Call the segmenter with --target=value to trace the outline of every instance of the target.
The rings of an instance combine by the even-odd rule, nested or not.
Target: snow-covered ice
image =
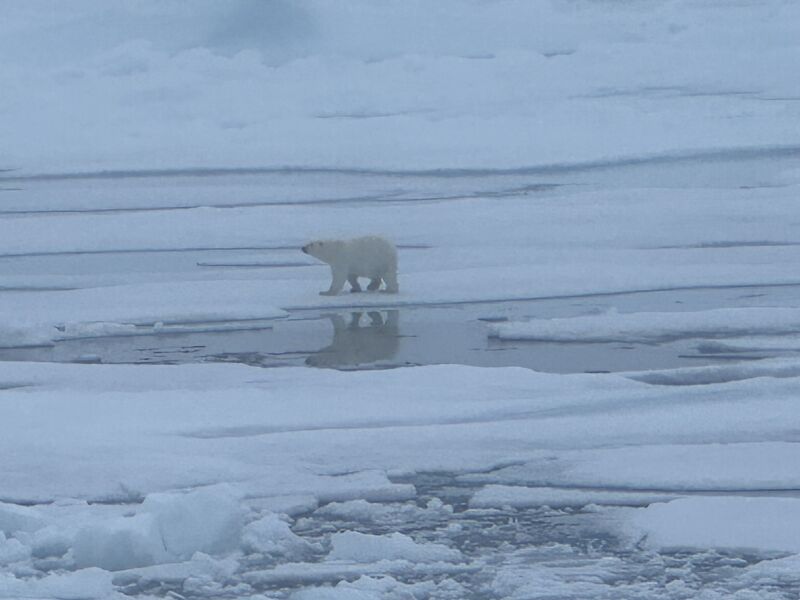
[[[138,366],[2,364],[4,380],[13,374],[22,386],[3,391],[2,477],[5,502],[0,513],[8,568],[21,578],[32,569],[100,568],[114,572],[114,584],[141,591],[192,580],[188,565],[200,554],[235,562],[206,583],[216,590],[243,584],[252,589],[294,589],[368,576],[403,576],[422,581],[448,574],[481,572],[492,562],[490,550],[472,551],[463,532],[471,520],[492,519],[510,509],[511,517],[552,507],[539,518],[564,518],[566,508],[609,519],[608,533],[628,545],[647,535],[653,553],[675,545],[726,550],[734,546],[766,553],[793,552],[794,498],[773,497],[798,489],[795,409],[799,378],[753,379],[691,388],[645,384],[620,375],[548,375],[521,369],[487,369],[447,366],[373,372],[269,370],[233,365]],[[673,511],[689,510],[702,522],[704,506],[713,511],[727,500],[743,527],[763,532],[763,538],[726,529],[723,513],[709,525],[707,537],[668,537]],[[417,475],[428,472],[460,473],[460,486],[475,490],[467,508],[441,503],[447,492],[431,495]],[[289,494],[313,494],[304,517],[278,517],[264,500],[274,497],[291,508],[299,502],[282,500]],[[150,570],[171,563],[178,572]],[[760,519],[748,522],[748,505]],[[111,499],[122,504],[96,504],[91,501]],[[64,456],[81,457],[73,466]],[[345,530],[326,528],[333,521]]]
[[[13,295],[0,301],[2,346],[20,346],[50,344],[58,340],[110,336],[139,335],[156,331],[169,332],[192,331],[218,331],[252,326],[257,321],[267,322],[286,315],[285,311],[255,301],[256,289],[249,293],[226,286],[216,286],[207,282],[193,282],[180,285],[161,284],[111,286],[91,289],[58,291],[48,295]]]
[[[279,559],[299,560],[321,550],[319,547],[303,539],[292,532],[288,523],[272,512],[265,516],[248,524],[242,534],[242,547],[245,552],[258,552],[263,554],[272,555]]]
[[[782,335],[800,330],[800,308],[729,308],[694,312],[608,314],[562,319],[537,320],[520,323],[502,323],[491,326],[491,335],[502,339],[515,340],[542,340],[564,342],[584,341],[589,342],[620,341],[625,342],[656,342],[667,339],[685,337],[729,337],[746,335],[752,332],[763,334]]]
[[[48,575],[40,579],[32,579],[22,580],[9,575],[0,574],[0,593],[4,598],[33,599],[83,600],[87,599],[116,598],[125,598],[122,594],[115,592],[110,573],[97,568],[89,568],[62,574],[56,574]]]
[[[664,504],[656,504],[635,512],[630,525],[641,530],[647,544],[659,547],[735,548],[760,549],[800,553],[800,498],[724,497],[706,497],[702,498],[685,498]]]
[[[600,493],[604,486],[622,491],[649,490],[653,492],[676,491],[784,490],[791,491],[800,487],[800,476],[795,467],[798,449],[790,437],[785,441],[742,441],[736,444],[714,443],[710,437],[701,444],[688,443],[661,445],[654,442],[645,446],[619,447],[602,449],[565,451],[557,458],[550,456],[531,463],[505,467],[489,475],[464,476],[472,480],[548,485],[585,487],[592,491],[585,492],[591,503],[591,493]],[[727,388],[724,385],[692,398],[699,401],[704,397],[709,400]],[[737,395],[734,388],[730,392],[729,401]],[[686,392],[682,390],[676,397],[684,396]],[[661,397],[666,398],[673,395],[668,393]]]
[[[798,60],[797,7],[793,2],[696,3],[692,2],[505,2],[501,6],[452,0],[437,3],[388,1],[377,7],[364,0],[343,6],[312,0],[264,3],[241,0],[223,5],[204,0],[189,8],[174,2],[125,3],[98,11],[92,0],[80,0],[67,7],[58,3],[13,1],[6,7],[2,26],[3,138],[16,141],[4,150],[6,165],[31,172],[138,168],[307,165],[385,168],[514,167],[694,149],[797,144],[796,132],[786,124],[797,118],[797,82],[790,75]]]
[[[95,521],[79,529],[76,535],[73,552],[76,565],[80,567],[97,566],[110,570],[117,570],[160,563],[187,560],[197,552],[220,554],[231,550],[237,546],[242,535],[243,512],[236,496],[225,489],[217,489],[210,487],[184,494],[164,493],[148,494],[136,515],[129,517],[118,517],[105,521]]]
[[[438,544],[418,544],[410,537],[397,532],[387,536],[376,536],[351,531],[334,534],[331,538],[332,548],[328,559],[367,563],[383,560],[406,560],[414,562],[461,562],[462,557],[460,551]]]
[[[0,243],[0,594],[0,598],[87,600],[114,598],[390,599],[535,598],[790,600],[800,594],[800,409],[800,244],[798,210],[800,7],[790,1],[404,1],[130,2],[7,0],[0,28]],[[318,295],[330,279],[326,268],[298,251],[308,239],[383,234],[399,247],[401,294]],[[614,355],[595,369],[582,365],[581,352]],[[534,351],[551,359],[541,373],[530,368]],[[296,340],[288,349],[268,345],[280,335]],[[273,368],[285,354],[301,368]],[[436,326],[441,315],[469,330]],[[303,336],[312,321],[323,337]]]
[[[646,506],[653,503],[668,501],[679,497],[668,493],[591,490],[562,488],[495,485],[488,485],[473,495],[469,503],[473,508],[503,508],[507,507],[520,508],[547,506],[556,508],[569,507],[584,507],[589,505],[638,506]]]

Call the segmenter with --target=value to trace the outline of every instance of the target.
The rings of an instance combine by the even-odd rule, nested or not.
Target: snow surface
[[[463,483],[493,482],[524,487],[488,487],[473,496],[471,507],[583,507],[609,511],[620,539],[652,538],[653,549],[676,545],[792,552],[795,499],[769,495],[797,489],[796,406],[800,378],[753,379],[692,387],[652,386],[618,375],[549,375],[522,369],[484,369],[455,366],[349,373],[322,370],[260,369],[235,365],[127,366],[2,363],[0,377],[20,384],[3,392],[4,418],[0,438],[4,503],[0,507],[5,559],[15,578],[4,584],[13,598],[33,564],[52,564],[64,569],[102,569],[116,573],[113,584],[147,589],[148,582],[178,581],[216,591],[244,583],[251,589],[327,585],[364,576],[411,576],[422,579],[483,569],[481,559],[438,541],[430,542],[395,530],[405,523],[448,522],[457,515],[439,502],[388,509],[364,501],[403,502],[417,498],[417,486],[389,478],[388,473],[461,472]],[[264,500],[275,496],[288,507],[287,495],[311,494],[324,507],[293,523],[300,533],[317,521],[339,520],[353,528],[308,538],[290,530],[293,520],[266,510]],[[192,579],[207,556],[234,562],[203,583]],[[708,529],[687,526],[697,537],[663,534],[684,517],[681,507],[686,507],[686,522],[703,521]],[[703,515],[729,501],[732,509],[711,520]],[[723,498],[685,496],[694,491],[725,493]],[[359,531],[364,526],[390,528],[381,533]],[[86,503],[95,500],[118,500],[124,504]],[[746,494],[767,494],[746,504]],[[742,524],[732,529],[727,514]],[[81,457],[73,465],[62,457]]]
[[[416,563],[423,562],[461,562],[462,557],[460,551],[438,544],[417,544],[412,538],[397,532],[388,536],[376,536],[351,531],[334,534],[331,538],[332,549],[327,558],[334,560],[341,560],[365,563],[386,560],[408,560]]]
[[[657,547],[742,548],[759,548],[796,553],[800,552],[800,499],[794,498],[686,498],[663,504],[655,504],[637,511],[631,521],[632,527],[640,528],[646,537],[646,543]]]
[[[747,364],[740,363],[733,365],[717,365],[702,367],[669,369],[627,373],[631,379],[653,384],[664,385],[699,385],[711,383],[720,383],[760,377],[798,377],[800,364],[795,360],[778,358],[761,360]]]
[[[785,334],[800,330],[800,308],[729,308],[696,312],[664,313],[605,314],[571,318],[538,320],[521,323],[503,323],[492,325],[491,335],[502,339],[571,342],[577,341],[590,342],[621,341],[626,342],[656,342],[660,340],[684,337],[723,337],[745,335],[753,331],[764,334]]]
[[[46,296],[21,294],[3,297],[0,301],[0,332],[2,339],[0,346],[9,347],[48,344],[58,340],[127,335],[139,335],[156,331],[168,332],[185,331],[214,331],[253,327],[254,321],[265,321],[286,316],[286,312],[252,299],[257,293],[248,294],[228,286],[224,288],[205,282],[193,282],[189,284],[173,285],[168,284],[128,286],[124,285],[82,290],[59,291]]]
[[[122,3],[99,10],[92,0],[69,3],[14,0],[5,3],[0,48],[5,59],[0,74],[4,95],[0,135],[16,142],[4,149],[3,164],[30,172],[127,168],[312,165],[386,168],[503,167],[595,160],[689,149],[797,144],[796,131],[785,124],[797,118],[798,83],[790,75],[798,61],[798,7],[792,2],[697,3],[688,0],[668,2],[529,2],[518,0],[501,3],[386,1],[377,6],[365,0],[340,4],[316,0],[263,2],[179,2]]]
[[[501,212],[493,195],[519,183],[500,179],[488,196],[445,202],[386,203],[378,200],[366,205],[298,205],[218,209],[200,207],[173,212],[153,211],[94,214],[40,214],[0,218],[0,273],[7,293],[0,294],[0,346],[30,346],[88,337],[270,327],[270,320],[285,315],[282,311],[314,308],[397,307],[585,295],[712,286],[797,285],[796,265],[800,252],[790,227],[796,207],[796,186],[752,189],[638,189],[624,191],[567,186],[540,196],[515,193],[503,199]],[[232,253],[244,264],[256,259],[290,263],[303,255],[297,250],[307,238],[352,236],[356,218],[359,232],[382,233],[400,245],[400,295],[346,293],[332,298],[317,295],[330,284],[329,269],[323,265],[252,268],[208,267],[197,264]],[[699,311],[694,315],[591,316],[577,333],[589,335],[595,330],[614,340],[614,319],[639,319],[639,330],[661,319],[662,334],[686,334],[696,324],[700,333],[712,332],[714,324],[735,335],[773,333],[778,328],[795,326],[793,307],[753,306]],[[47,197],[59,195],[56,182],[30,183]],[[558,328],[561,335],[583,322],[536,323]],[[138,197],[158,193],[145,186],[134,188]],[[101,189],[112,195],[119,185],[106,182]],[[267,179],[262,194],[270,194],[274,181]],[[252,248],[249,260],[242,257],[242,248]],[[734,239],[733,246],[713,246]],[[730,323],[743,318],[741,328]]]
[[[546,506],[558,508],[567,507],[583,507],[588,505],[645,506],[655,502],[662,502],[677,497],[666,494],[635,492],[573,489],[495,485],[488,485],[473,495],[469,502],[470,507],[479,508],[502,508],[506,507],[521,508]]]

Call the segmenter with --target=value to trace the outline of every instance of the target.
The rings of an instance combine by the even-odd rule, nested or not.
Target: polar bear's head
[[[330,264],[334,260],[341,257],[343,242],[340,240],[319,240],[308,243],[301,248],[302,252]]]

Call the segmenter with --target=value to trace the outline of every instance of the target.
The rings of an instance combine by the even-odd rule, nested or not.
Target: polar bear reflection
[[[386,311],[386,318],[378,311],[368,312],[368,321],[362,325],[363,312],[352,312],[349,324],[341,314],[327,314],[334,328],[334,333],[332,343],[306,359],[306,364],[314,367],[331,368],[354,366],[392,359],[397,352],[399,343],[398,324],[398,310]]]

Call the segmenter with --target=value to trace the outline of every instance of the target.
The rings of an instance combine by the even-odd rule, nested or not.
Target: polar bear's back
[[[380,236],[365,236],[346,240],[346,250],[348,257],[349,270],[351,274],[369,277],[374,277],[382,275],[387,272],[394,272],[397,268],[397,255],[395,247],[391,242]]]

